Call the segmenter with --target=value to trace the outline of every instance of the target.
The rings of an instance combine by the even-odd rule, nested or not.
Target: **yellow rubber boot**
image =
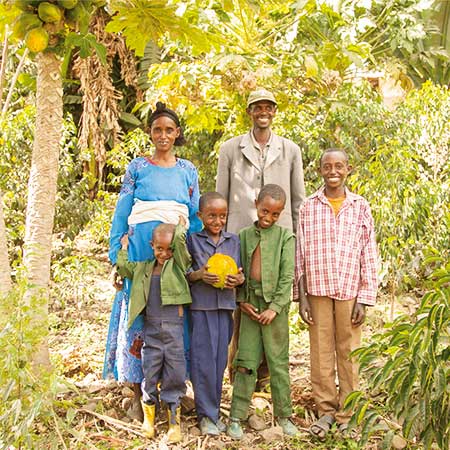
[[[148,404],[141,402],[144,414],[144,421],[142,425],[142,431],[145,436],[151,439],[155,436],[155,429],[154,425],[155,419],[155,405]]]
[[[168,412],[169,428],[168,433],[168,441],[171,443],[179,443],[182,439],[180,420],[181,411],[181,407],[177,407],[175,415],[173,418],[169,407]]]

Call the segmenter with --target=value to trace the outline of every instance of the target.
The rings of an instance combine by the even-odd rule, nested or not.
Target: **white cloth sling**
[[[186,221],[186,228],[189,229],[189,211],[187,206],[171,200],[149,201],[144,201],[136,199],[128,219],[128,224],[133,225],[145,222],[154,221],[159,221],[165,223],[178,224],[180,215],[184,217]]]

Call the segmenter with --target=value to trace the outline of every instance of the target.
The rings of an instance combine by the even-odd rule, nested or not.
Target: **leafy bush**
[[[370,345],[354,352],[369,383],[370,397],[359,390],[349,395],[345,405],[355,409],[352,422],[362,426],[362,438],[360,443],[363,447],[370,434],[377,429],[376,423],[384,422],[389,430],[384,436],[383,449],[389,449],[393,438],[400,428],[406,440],[412,441],[417,439],[423,443],[426,449],[430,448],[435,441],[442,450],[447,450],[450,445],[450,312],[450,262],[437,255],[429,257],[426,261],[437,266],[428,280],[429,289],[423,297],[419,308],[413,316],[401,316],[392,323],[386,324],[385,331],[374,336]]]
[[[48,333],[46,327],[36,327],[36,311],[41,310],[46,301],[41,297],[35,297],[26,300],[24,295],[27,287],[23,282],[19,281],[13,291],[0,302],[0,347],[2,351],[0,362],[0,415],[0,448],[44,448],[39,445],[39,431],[36,427],[38,422],[42,428],[52,421],[51,428],[55,419],[55,414],[53,408],[53,400],[56,389],[57,381],[53,373],[41,372],[37,374],[31,363],[33,354]]]

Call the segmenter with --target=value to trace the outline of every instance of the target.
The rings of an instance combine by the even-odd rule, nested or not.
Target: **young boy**
[[[368,203],[361,197],[350,192],[344,184],[352,168],[348,162],[348,156],[345,151],[333,148],[325,151],[321,157],[319,171],[324,181],[324,186],[306,200],[299,213],[296,259],[296,281],[294,285],[294,299],[300,299],[299,311],[302,318],[309,326],[312,391],[319,418],[309,429],[312,435],[323,441],[333,422],[337,422],[339,431],[346,434],[351,412],[343,410],[344,400],[350,392],[358,388],[358,366],[349,356],[350,352],[360,346],[361,326],[365,317],[365,306],[375,304],[377,288],[377,249],[374,234],[373,221]],[[336,364],[339,383],[339,392],[336,386]]]
[[[185,226],[186,220],[181,216],[177,226],[170,224],[160,224],[154,229],[151,244],[156,259],[150,261],[134,263],[127,259],[128,236],[124,235],[121,240],[122,248],[118,253],[117,266],[119,275],[133,280],[130,296],[128,325],[132,324],[138,314],[145,312],[144,329],[144,345],[142,349],[142,362],[144,377],[142,384],[142,405],[144,413],[143,432],[149,439],[155,436],[155,409],[161,399],[168,407],[169,424],[168,441],[174,443],[181,441],[180,412],[180,402],[186,391],[185,381],[186,375],[186,366],[183,341],[183,305],[191,303],[191,297],[185,274],[191,263],[191,259],[186,247]],[[158,387],[160,382],[160,392]]]
[[[191,308],[192,333],[191,340],[191,380],[194,388],[196,410],[201,431],[203,435],[216,435],[225,430],[225,426],[219,419],[219,415],[223,378],[228,356],[228,345],[231,339],[233,325],[232,313],[235,308],[235,287],[244,282],[242,268],[237,275],[227,275],[224,290],[211,286],[219,281],[219,277],[208,271],[207,261],[213,255],[219,253],[228,255],[234,259],[238,267],[240,266],[240,248],[238,236],[223,230],[227,220],[227,203],[223,196],[216,192],[209,192],[201,195],[198,215],[203,223],[203,231],[188,236],[188,248],[193,260],[192,269],[188,275],[191,286],[192,303]]]
[[[249,406],[255,386],[257,371],[263,352],[266,356],[270,375],[270,383],[274,414],[285,435],[294,436],[299,432],[290,419],[292,412],[290,393],[289,366],[289,330],[288,315],[294,271],[295,238],[292,232],[276,224],[285,206],[286,194],[280,186],[269,183],[262,188],[255,203],[258,220],[255,224],[242,230],[239,234],[241,245],[241,259],[247,278],[243,288],[239,290],[237,299],[242,312],[238,350],[234,363],[236,371],[234,383],[229,425],[226,433],[234,439],[242,439],[243,433],[240,421],[247,418]]]

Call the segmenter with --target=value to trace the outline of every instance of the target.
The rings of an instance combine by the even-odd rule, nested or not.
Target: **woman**
[[[161,222],[177,224],[180,214],[184,216],[189,224],[189,233],[201,230],[201,223],[197,216],[199,196],[198,177],[197,170],[191,162],[176,157],[172,147],[184,145],[185,141],[177,114],[159,101],[149,119],[150,134],[155,150],[152,157],[139,157],[134,159],[127,168],[114,215],[110,236],[110,249],[109,256],[112,264],[115,264],[122,236],[127,233],[129,237],[128,255],[131,261],[141,261],[153,258],[153,251],[150,245],[153,229]],[[117,292],[114,300],[109,327],[103,374],[104,378],[113,376],[119,381],[133,383],[135,395],[132,416],[143,418],[139,400],[141,395],[140,384],[143,378],[141,363],[141,349],[143,342],[143,315],[139,316],[127,330],[129,296],[131,281],[125,278],[122,289]]]

